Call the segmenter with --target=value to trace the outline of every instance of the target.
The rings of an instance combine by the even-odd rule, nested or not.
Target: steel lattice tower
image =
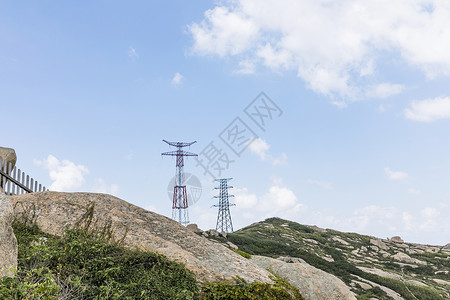
[[[174,151],[165,152],[161,155],[170,156],[176,156],[176,175],[174,189],[173,194],[172,215],[172,219],[184,225],[189,224],[188,207],[186,188],[184,184],[184,175],[183,171],[184,161],[184,156],[198,156],[197,154],[185,151],[181,148],[189,146],[197,142],[195,141],[190,143],[176,142],[169,142],[163,139],[163,141],[171,146],[177,147],[178,149]]]
[[[233,228],[231,216],[229,208],[230,206],[234,206],[235,204],[229,204],[229,198],[235,195],[229,195],[228,189],[233,187],[228,185],[228,181],[233,178],[224,178],[222,179],[216,179],[219,183],[219,187],[215,187],[215,189],[220,189],[219,196],[214,196],[214,198],[219,198],[219,204],[213,207],[219,207],[218,215],[217,219],[216,230],[220,232],[222,231],[227,232],[233,232]]]

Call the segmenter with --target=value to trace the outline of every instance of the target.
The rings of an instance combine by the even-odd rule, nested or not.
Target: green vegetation
[[[164,256],[151,252],[129,249],[120,245],[120,241],[113,241],[110,227],[106,226],[100,230],[89,230],[89,217],[83,226],[66,230],[62,238],[44,233],[36,226],[18,222],[13,224],[19,247],[19,263],[15,278],[0,278],[0,299],[43,299],[47,300],[60,299],[261,299],[302,299],[298,291],[280,278],[274,278],[275,284],[269,284],[258,282],[248,283],[241,279],[234,282],[228,281],[202,284],[196,281],[192,272],[185,269],[183,264],[171,261]]]
[[[67,230],[62,238],[57,237],[42,233],[36,226],[30,226],[15,222],[14,227],[19,247],[19,264],[17,275],[14,279],[3,279],[0,291],[0,298],[11,299],[41,298],[46,299],[67,298],[90,299],[136,299],[140,298],[151,299],[189,299],[198,293],[197,283],[192,273],[185,269],[183,265],[169,260],[163,256],[155,253],[127,249],[115,243],[111,243],[102,236],[91,234],[82,229]]]
[[[228,240],[239,247],[239,249],[253,255],[260,255],[272,257],[289,256],[302,258],[309,264],[341,278],[347,285],[354,279],[356,275],[394,290],[406,299],[443,299],[442,295],[434,288],[414,285],[398,280],[364,272],[348,261],[344,253],[349,254],[351,249],[357,249],[363,246],[370,247],[370,237],[365,236],[354,233],[345,233],[329,230],[325,232],[316,231],[306,226],[277,218],[271,218],[264,221],[237,231],[228,235]],[[425,258],[422,256],[414,255],[419,259],[431,261],[440,266],[448,268],[449,261],[437,260],[441,255],[426,254]],[[375,288],[369,292],[360,289],[360,295],[373,295],[373,297],[383,297],[378,289]],[[417,269],[418,273],[429,273],[434,271],[428,267],[424,266]],[[398,265],[386,258],[386,267],[396,268],[399,272]],[[331,241],[334,236],[344,239],[349,245]],[[309,239],[317,242],[317,246],[313,250],[311,244],[305,244],[304,239]],[[323,258],[325,256],[332,257],[334,261],[329,261]],[[408,270],[413,268],[404,268]]]
[[[369,300],[374,298],[381,299],[387,299],[389,298],[386,292],[384,292],[381,288],[377,287],[373,287],[373,288],[367,290],[362,294],[357,296],[357,299],[360,300]]]
[[[231,250],[240,255],[244,257],[245,258],[250,259],[251,257],[251,255],[243,251],[236,249],[230,248]]]
[[[297,289],[279,277],[271,277],[276,282],[273,285],[259,282],[248,283],[240,278],[236,278],[236,282],[230,282],[208,283],[203,286],[202,290],[205,295],[203,299],[228,299],[232,300],[251,299],[265,299],[269,300],[276,299],[296,299],[300,300],[304,299],[300,294]]]

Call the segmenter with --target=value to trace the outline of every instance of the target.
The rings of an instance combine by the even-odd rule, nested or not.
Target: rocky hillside
[[[93,226],[111,231],[115,240],[122,240],[125,246],[161,253],[171,259],[184,263],[188,269],[194,272],[199,281],[214,281],[231,278],[237,275],[248,281],[270,282],[269,272],[255,266],[246,259],[221,245],[200,237],[173,220],[138,207],[116,197],[104,194],[81,193],[40,192],[9,197],[17,220],[30,220],[38,226],[42,231],[54,235],[62,235],[66,227],[78,226]]]
[[[289,256],[294,263],[306,263],[338,277],[361,299],[368,299],[372,297],[382,299],[450,299],[450,245],[442,246],[435,246],[406,243],[399,237],[394,237],[390,239],[383,239],[352,233],[345,233],[329,229],[322,229],[315,226],[307,226],[276,218],[271,218],[244,228],[224,237],[207,234],[208,238],[231,245],[236,245],[241,250],[254,255],[261,255],[271,257]],[[285,271],[285,276],[290,276],[289,271]],[[291,258],[296,256],[297,260]]]
[[[290,261],[296,258],[284,258],[276,259],[268,257],[259,257],[245,258],[232,250],[233,244],[226,244],[226,234],[213,231],[217,237],[223,239],[224,244],[214,239],[209,239],[202,234],[196,234],[197,228],[191,225],[187,228],[168,218],[135,206],[118,198],[104,194],[41,192],[7,197],[14,208],[15,219],[22,223],[36,224],[40,230],[46,233],[58,236],[62,236],[66,227],[95,227],[110,233],[114,240],[119,240],[126,246],[160,253],[172,260],[183,262],[187,268],[195,274],[197,280],[203,282],[217,282],[226,279],[235,281],[238,277],[248,282],[274,283],[275,278],[273,274],[282,278],[299,290],[304,299],[355,300],[355,296],[343,282],[335,276],[302,262],[291,264]],[[211,288],[221,290],[225,287],[218,283],[217,287],[212,284]],[[289,270],[289,276],[285,276],[285,269]]]
[[[271,275],[276,274],[297,288],[305,299],[450,299],[449,291],[450,251],[449,246],[441,247],[404,243],[399,237],[384,240],[352,233],[346,233],[310,226],[306,226],[276,218],[269,219],[249,226],[231,234],[219,233],[215,230],[201,231],[193,224],[187,228],[168,218],[140,208],[118,198],[104,194],[41,192],[7,197],[14,209],[15,219],[36,224],[43,232],[55,235],[62,235],[66,227],[93,226],[109,232],[115,240],[121,240],[127,247],[153,251],[185,264],[194,273],[198,281],[211,282],[240,277],[249,282],[272,282]]]

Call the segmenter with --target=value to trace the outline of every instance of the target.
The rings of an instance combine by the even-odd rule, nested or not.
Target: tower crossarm
[[[161,153],[161,155],[172,156],[197,156],[199,155],[191,152],[180,150],[176,150],[174,151],[165,152]]]
[[[226,182],[232,179],[233,178],[223,178],[219,179],[215,179],[215,181],[219,182],[226,181]]]
[[[233,186],[228,186],[227,184],[226,188],[233,188]],[[214,187],[214,189],[221,189],[221,187]]]
[[[180,142],[170,142],[166,140],[164,140],[162,141],[172,146],[177,147],[183,147],[190,146],[198,141],[190,142],[191,143]]]

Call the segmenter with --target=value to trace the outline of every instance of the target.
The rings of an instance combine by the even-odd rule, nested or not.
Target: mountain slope
[[[48,192],[42,192],[12,196],[8,199],[14,207],[14,212],[17,219],[32,219],[32,223],[37,225],[43,232],[59,236],[63,235],[65,227],[82,226],[93,226],[110,230],[115,240],[123,240],[124,246],[160,253],[171,259],[184,263],[189,270],[193,271],[199,281],[215,281],[223,279],[230,279],[238,275],[249,282],[258,281],[271,284],[270,273],[263,269],[257,267],[246,259],[219,244],[210,241],[197,235],[178,223],[168,218],[138,207],[111,195],[90,193],[64,193]]]
[[[399,239],[383,240],[368,236],[322,229],[314,226],[307,226],[277,218],[271,218],[247,227],[227,235],[227,240],[238,246],[240,250],[253,254],[272,257],[287,256],[301,258],[309,264],[339,277],[362,299],[372,296],[382,299],[450,299],[450,263],[449,259],[450,253],[448,246],[442,247],[405,243]]]

